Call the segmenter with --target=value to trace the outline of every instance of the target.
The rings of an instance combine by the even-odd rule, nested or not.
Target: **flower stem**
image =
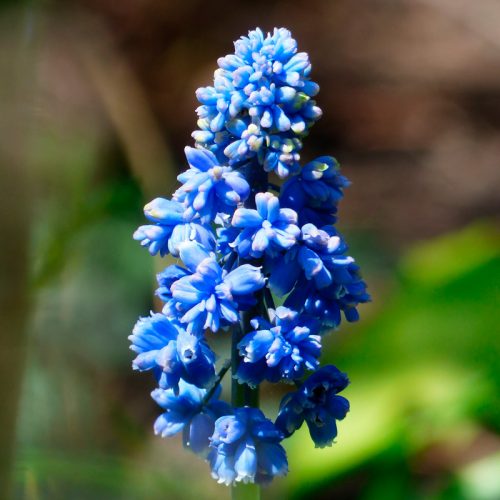
[[[204,397],[202,401],[202,406],[206,405],[210,400],[215,392],[221,381],[231,366],[231,360],[227,359],[224,363],[216,377],[216,378],[212,386],[209,390]]]
[[[259,388],[253,388],[246,384],[240,384],[234,377],[240,360],[238,352],[237,344],[245,334],[249,332],[251,327],[250,322],[251,318],[255,316],[256,309],[258,313],[261,306],[262,298],[261,294],[259,294],[257,307],[251,310],[241,314],[241,323],[237,323],[232,332],[232,338],[231,367],[233,376],[231,390],[231,402],[233,407],[240,407],[244,406],[259,407]],[[260,500],[260,487],[256,484],[244,484],[240,483],[232,487],[232,500]]]
[[[241,321],[236,324],[232,332],[231,361],[231,368],[233,376],[231,390],[231,402],[233,407],[240,407],[247,406],[259,408],[259,387],[253,388],[246,384],[240,384],[234,377],[237,371],[240,359],[237,345],[242,338],[253,329],[250,323],[251,319],[261,315],[264,309],[264,293],[262,290],[255,294],[256,301],[256,305],[248,311],[242,312],[240,314]],[[251,195],[245,203],[245,207],[250,208],[255,208],[255,194],[261,191],[266,191],[268,184],[268,174],[260,167],[249,162],[242,170],[252,189]],[[232,500],[260,500],[260,487],[256,484],[242,484],[240,483],[232,487]],[[262,265],[262,262],[255,262],[254,265]]]

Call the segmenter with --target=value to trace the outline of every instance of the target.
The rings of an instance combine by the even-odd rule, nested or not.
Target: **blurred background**
[[[130,236],[143,221],[142,206],[156,195],[169,196],[175,187],[177,172],[186,168],[183,151],[196,124],[194,89],[211,83],[217,57],[232,52],[232,42],[252,28],[288,27],[311,58],[314,78],[322,88],[317,101],[325,113],[305,142],[303,160],[322,154],[336,155],[353,184],[341,205],[339,228],[346,236],[367,280],[374,302],[360,308],[361,322],[343,326],[326,340],[324,359],[350,374],[351,413],[340,425],[337,445],[316,451],[303,429],[286,442],[291,474],[263,491],[263,498],[318,499],[443,499],[496,500],[500,497],[500,229],[500,3],[496,0],[255,0],[251,2],[182,0],[84,0],[33,2],[0,3],[0,374],[0,498],[29,499],[229,499],[229,489],[213,483],[206,464],[183,450],[178,439],[164,440],[153,436],[152,425],[159,411],[148,395],[155,385],[150,375],[133,373],[127,338],[136,319],[153,308],[154,273],[167,263],[152,259]],[[274,418],[281,393],[270,387],[264,391],[263,405]]]

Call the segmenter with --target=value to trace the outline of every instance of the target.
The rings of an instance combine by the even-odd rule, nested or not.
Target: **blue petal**
[[[284,132],[290,129],[291,128],[291,124],[290,120],[286,115],[281,108],[277,107],[274,107],[273,111],[274,111],[273,115],[274,122],[279,131]]]
[[[215,429],[213,439],[222,443],[230,444],[236,442],[245,434],[246,428],[245,423],[241,421],[234,415],[230,415],[219,418],[215,423]]]
[[[322,448],[328,446],[330,446],[337,435],[337,427],[335,418],[326,411],[326,409],[318,408],[314,411],[306,416],[306,422],[308,426],[311,437],[316,446]]]
[[[191,276],[186,276],[173,283],[171,287],[171,291],[173,298],[182,303],[187,305],[198,304],[203,298],[204,294],[194,286],[191,282]]]
[[[141,371],[145,371],[153,368],[158,365],[156,365],[156,359],[157,351],[153,350],[139,354],[132,362],[133,369]]]
[[[210,453],[208,458],[210,465],[212,473],[212,477],[220,483],[225,483],[223,484],[229,485],[233,483],[236,477],[236,474],[234,470],[234,463],[233,456],[227,456],[226,454],[220,453],[216,450],[212,450]]]
[[[156,198],[147,204],[144,208],[145,216],[152,221],[167,225],[171,225],[178,224],[183,222],[183,216],[184,208],[182,204],[176,201],[164,199],[165,198]]]
[[[181,322],[188,323],[187,331],[189,332],[193,331],[194,327],[193,323],[196,318],[201,315],[204,317],[205,313],[206,314],[204,301],[197,303],[184,314],[181,319]]]
[[[186,242],[179,245],[179,251],[180,257],[185,265],[189,269],[193,272],[195,272],[198,265],[201,261],[209,257],[210,257],[210,253],[205,249],[197,242]]]
[[[335,419],[340,420],[344,419],[350,408],[349,401],[345,398],[341,396],[336,395],[329,398],[327,402],[326,407],[331,414]]]
[[[250,187],[246,179],[238,172],[230,172],[224,175],[225,183],[230,186],[232,190],[236,192],[239,196],[241,201],[245,201],[248,197],[250,192]]]
[[[274,197],[271,193],[268,192],[264,193],[257,193],[255,197],[256,206],[258,214],[260,215],[262,219],[268,219],[268,206],[269,200]]]
[[[177,341],[177,352],[180,360],[183,364],[186,372],[184,376],[186,381],[199,387],[208,388],[211,386],[215,378],[215,355],[204,341],[197,338],[196,336],[181,332]]]
[[[252,440],[247,440],[246,442],[242,442],[238,447],[235,454],[235,459],[234,468],[237,475],[236,481],[241,481],[245,483],[250,482],[254,482],[255,476],[257,469],[257,455],[255,447]]]
[[[267,219],[272,223],[276,221],[280,215],[280,205],[279,200],[277,197],[273,196],[273,197],[269,199],[267,207],[268,214]]]
[[[182,430],[186,424],[185,417],[182,415],[170,411],[159,416],[156,420],[154,424],[154,431],[156,435],[161,435],[161,437],[170,437],[176,434]]]
[[[265,356],[274,340],[275,336],[270,330],[260,330],[259,331],[255,331],[248,334],[238,343],[238,348],[243,356],[245,361],[249,363],[253,363],[259,360]]]
[[[238,228],[257,227],[261,225],[263,221],[262,217],[259,214],[256,210],[244,208],[240,208],[235,211],[231,222],[232,226]]]
[[[223,280],[226,285],[228,285],[231,291],[235,295],[245,295],[256,291],[262,288],[265,283],[265,279],[260,270],[260,268],[247,264],[243,264],[225,276]]]
[[[260,257],[263,251],[267,248],[269,244],[269,240],[267,235],[267,231],[265,229],[261,229],[256,232],[252,242],[252,250],[255,254],[255,257]]]
[[[214,426],[214,421],[212,417],[204,413],[199,413],[193,417],[189,426],[186,445],[194,452],[198,454],[203,454],[207,452],[210,443],[209,438],[213,434]]]
[[[323,263],[321,259],[317,253],[306,247],[301,247],[298,253],[298,260],[304,271],[307,279],[311,279],[315,275],[323,268]]]
[[[218,165],[218,162],[214,154],[208,150],[204,149],[199,149],[190,147],[186,147],[184,151],[189,164],[194,167],[202,171],[206,171],[213,167]]]
[[[219,305],[221,313],[224,318],[231,323],[235,323],[239,320],[239,316],[237,310],[235,306],[231,307],[229,303],[222,301]]]
[[[273,443],[264,443],[259,443],[258,467],[261,473],[271,477],[280,476],[285,476],[288,472],[288,464],[285,450],[281,445]]]
[[[157,353],[156,362],[162,369],[165,373],[169,374],[176,375],[174,384],[175,382],[176,386],[180,376],[179,370],[181,369],[181,365],[180,361],[178,357],[176,346],[176,342],[172,340],[163,348]]]

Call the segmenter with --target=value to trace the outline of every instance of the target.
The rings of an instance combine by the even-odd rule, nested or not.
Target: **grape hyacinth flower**
[[[162,257],[169,253],[175,257],[179,257],[179,245],[185,241],[196,241],[208,248],[214,248],[215,244],[215,240],[211,231],[201,224],[193,222],[185,222],[186,218],[184,214],[185,209],[181,203],[171,200],[160,198],[156,198],[144,207],[145,216],[156,224],[140,226],[135,232],[133,236],[135,240],[140,241],[142,246],[148,247],[150,254],[154,256],[159,253]]]
[[[231,211],[241,202],[245,201],[249,194],[250,190],[249,184],[242,175],[228,166],[220,166],[216,157],[209,151],[186,147],[185,152],[190,168],[178,176],[178,180],[183,184],[174,194],[174,199],[185,204],[185,216],[190,217],[199,216],[202,222],[206,223],[212,221],[219,212],[226,213]]]
[[[266,267],[270,269],[270,275],[269,286],[276,294],[285,295],[291,291],[299,278],[303,276],[308,280],[314,281],[315,288],[319,289],[331,284],[338,275],[344,274],[344,267],[353,262],[353,258],[344,256],[346,248],[339,236],[335,235],[333,228],[327,227],[323,230],[319,230],[312,224],[305,224],[300,231],[300,238],[297,245],[287,252],[267,261]]]
[[[318,227],[328,226],[335,223],[338,203],[343,198],[344,189],[351,184],[345,177],[340,174],[340,168],[338,162],[332,157],[320,157],[302,167],[301,172],[284,183],[280,196],[281,205],[294,209],[299,215],[299,222],[302,226],[310,222]]]
[[[188,269],[189,273],[172,283],[170,287],[171,296],[164,308],[164,313],[171,318],[176,318],[182,323],[186,323],[188,332],[200,332],[209,327],[214,333],[221,327],[238,321],[238,310],[247,308],[256,302],[252,294],[264,286],[264,278],[259,268],[248,264],[241,265],[230,272],[221,268],[216,259],[215,254],[207,252],[202,246],[195,242],[186,242],[180,246],[180,257]]]
[[[211,450],[208,457],[213,477],[219,482],[227,485],[237,482],[249,482],[268,483],[273,477],[284,475],[288,472],[288,465],[285,451],[280,443],[284,437],[271,421],[267,419],[260,409],[244,407],[235,409],[233,414],[221,417],[215,422],[215,430],[210,443]]]
[[[245,208],[238,208],[235,212],[231,223],[233,228],[242,229],[242,231],[230,245],[235,248],[241,258],[259,258],[266,252],[271,255],[280,250],[286,250],[294,246],[301,231],[296,225],[297,215],[292,209],[281,209],[278,198],[267,191],[267,193],[259,193],[255,196],[256,210]]]
[[[339,371],[336,367],[330,365],[322,368],[308,378],[299,390],[286,396],[282,401],[276,422],[276,426],[288,436],[301,427],[304,421],[307,423],[311,437],[317,447],[330,446],[337,435],[337,426],[336,421],[344,419],[349,409],[349,401],[338,394],[350,384],[347,375]]]
[[[187,333],[182,328],[169,320],[162,314],[157,313],[145,318],[140,318],[128,339],[132,341],[131,349],[138,354],[133,363],[133,368],[140,371],[153,370],[156,376],[160,389],[173,389],[177,394],[179,381],[184,380],[198,387],[210,387],[216,377],[214,368],[215,356],[204,340]]]
[[[219,387],[207,401],[207,391],[181,380],[179,384],[179,394],[175,393],[172,389],[164,390],[159,388],[154,390],[151,395],[155,402],[166,411],[158,417],[154,425],[155,434],[161,435],[161,437],[170,437],[183,431],[183,444],[197,454],[207,454],[210,443],[210,438],[213,434],[216,420],[231,411],[228,404],[218,399],[221,391]]]
[[[271,312],[272,324],[264,318],[255,318],[251,321],[251,325],[255,330],[246,335],[238,344],[240,354],[243,358],[236,374],[238,380],[252,386],[256,386],[264,380],[275,382],[282,380],[292,381],[301,378],[306,370],[315,370],[319,365],[319,357],[321,350],[321,339],[319,335],[319,322],[312,317],[300,316],[297,312],[282,306]]]
[[[345,417],[350,403],[338,394],[348,386],[347,376],[332,365],[321,366],[321,351],[327,332],[340,326],[342,314],[348,322],[359,320],[358,306],[370,299],[356,262],[336,227],[337,209],[349,181],[341,174],[338,162],[332,156],[321,156],[302,166],[300,156],[306,134],[322,113],[313,99],[320,87],[310,79],[311,65],[307,54],[299,51],[288,29],[280,28],[266,34],[257,28],[235,43],[235,53],[219,59],[212,85],[198,89],[198,129],[193,133],[194,147],[185,147],[187,169],[177,177],[181,184],[170,199],[158,198],[146,205],[144,212],[150,224],[139,227],[133,237],[152,254],[178,258],[158,274],[156,296],[163,302],[162,311],[138,320],[129,339],[136,356],[132,363],[134,370],[153,372],[158,386],[151,395],[164,411],[154,423],[155,433],[167,438],[182,432],[184,445],[205,458],[214,480],[233,487],[233,498],[257,498],[258,488],[244,483],[266,484],[289,471],[283,442],[306,422],[315,447],[331,446],[337,435],[337,422]],[[294,386],[282,400],[275,424],[258,407],[258,390],[263,381],[274,383],[284,382]],[[219,362],[210,345],[220,345],[227,341],[231,358]],[[231,370],[231,404],[220,400],[225,375]],[[270,175],[285,180],[276,185]]]

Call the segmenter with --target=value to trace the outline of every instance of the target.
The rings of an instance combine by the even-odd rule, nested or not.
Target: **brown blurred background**
[[[302,434],[289,443],[291,475],[264,492],[264,498],[464,498],[472,500],[500,498],[500,375],[498,365],[500,154],[500,2],[493,0],[316,0],[243,2],[183,0],[73,0],[69,2],[4,2],[0,8],[0,213],[1,245],[0,384],[0,498],[46,499],[227,498],[228,490],[211,482],[206,465],[183,451],[176,439],[168,442],[152,436],[152,423],[158,411],[147,396],[153,387],[150,378],[132,373],[126,337],[137,317],[151,309],[154,272],[166,263],[153,260],[131,240],[131,232],[142,222],[141,205],[156,195],[169,196],[175,186],[175,174],[185,168],[183,149],[196,125],[196,87],[210,84],[217,58],[233,51],[232,42],[252,28],[289,27],[302,50],[309,52],[323,115],[304,143],[303,160],[326,154],[334,154],[353,183],[341,205],[339,228],[346,233],[374,296],[374,303],[361,309],[362,321],[330,336],[327,360],[350,372],[352,412],[340,427],[339,443],[329,450],[299,451],[311,446]],[[271,389],[264,401],[271,415],[276,411],[276,394]]]

